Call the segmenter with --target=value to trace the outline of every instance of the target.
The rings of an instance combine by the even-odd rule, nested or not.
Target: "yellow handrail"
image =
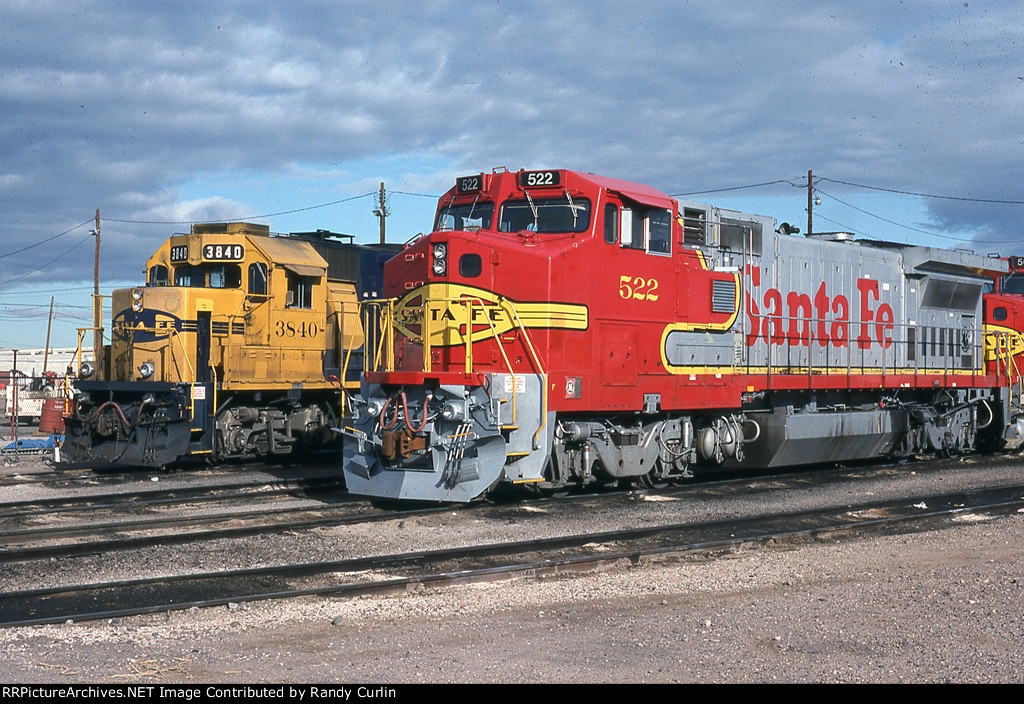
[[[507,299],[501,298],[499,303],[503,306],[507,304],[508,309],[511,313],[510,318],[514,319],[533,358],[536,371],[543,378],[546,374],[530,338],[513,303]],[[547,386],[545,381],[541,385],[541,419],[540,424],[534,435],[534,450],[538,447],[540,433],[546,425],[547,403]]]
[[[991,350],[991,361],[996,362],[996,375],[1001,375],[1001,367],[1003,368],[1008,385],[1011,389],[1010,403],[1016,398],[1016,411],[1020,412],[1022,402],[1024,398],[1024,381],[1016,358],[1020,352],[1015,353],[1015,350],[1024,350],[1024,336],[1018,331],[1002,331],[985,332],[985,342],[983,346]],[[989,357],[987,351],[984,356]]]
[[[535,369],[542,377],[545,373],[540,358],[514,303],[506,298],[500,297],[494,302],[475,297],[458,296],[449,298],[432,298],[416,311],[419,317],[420,331],[418,338],[423,350],[423,372],[432,371],[432,328],[430,310],[438,304],[454,304],[466,308],[467,331],[463,338],[465,353],[464,371],[470,375],[474,370],[472,321],[474,305],[484,309],[489,306],[496,305],[503,310],[513,325],[521,333]],[[368,329],[372,320],[380,331],[375,350],[370,350],[372,335],[366,334],[365,359],[366,369],[394,371],[394,306],[396,299],[389,299],[385,301],[368,301],[360,304],[367,311],[364,317]],[[483,315],[489,329],[489,337],[494,339],[506,370],[511,377],[513,424],[518,420],[517,376],[494,322],[489,315]],[[546,384],[542,383],[541,396],[541,421],[533,436],[535,445],[546,423],[547,393]]]

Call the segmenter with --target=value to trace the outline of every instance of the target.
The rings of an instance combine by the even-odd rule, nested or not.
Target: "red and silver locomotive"
[[[498,171],[462,177],[439,201],[433,233],[416,239],[385,266],[385,298],[364,310],[376,347],[366,351],[367,366],[343,461],[346,481],[352,493],[390,499],[469,501],[504,483],[557,487],[572,483],[632,481],[653,485],[689,476],[702,465],[768,467],[927,453],[954,454],[984,447],[1016,447],[1024,438],[1019,377],[1024,308],[1012,294],[983,303],[985,289],[1008,272],[1006,261],[963,252],[854,239],[845,232],[797,236],[770,218],[675,200],[648,186],[566,170]]]

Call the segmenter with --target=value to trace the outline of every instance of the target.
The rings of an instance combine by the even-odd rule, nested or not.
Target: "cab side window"
[[[250,264],[248,271],[248,293],[251,295],[267,295],[267,268],[265,264],[261,262]]]
[[[648,251],[659,253],[670,253],[671,249],[671,215],[669,211],[665,210],[652,210],[648,212],[649,246]]]
[[[150,286],[166,286],[168,283],[168,270],[167,266],[161,265],[153,265],[149,271],[149,280],[148,282]]]
[[[623,208],[621,222],[621,243],[624,248],[646,251],[650,253],[667,254],[671,253],[671,234],[672,230],[671,213],[666,210],[636,206],[631,208]]]
[[[314,281],[313,277],[302,276],[289,271],[287,273],[287,308],[299,308],[308,309],[312,308],[312,289]]]
[[[619,214],[617,205],[610,203],[606,203],[604,211],[604,238],[606,243],[611,244],[617,244],[619,237]]]

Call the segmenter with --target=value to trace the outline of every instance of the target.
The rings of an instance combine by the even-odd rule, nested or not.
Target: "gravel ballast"
[[[9,682],[797,682],[1020,682],[1024,671],[1024,515],[987,521],[965,516],[945,531],[810,544],[791,549],[757,547],[710,559],[619,566],[592,574],[535,580],[521,579],[359,599],[309,598],[285,602],[264,602],[100,622],[0,630],[0,680]]]

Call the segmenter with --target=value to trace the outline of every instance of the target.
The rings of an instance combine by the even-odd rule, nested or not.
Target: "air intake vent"
[[[733,313],[736,309],[736,285],[735,280],[713,280],[712,303],[712,310],[716,313]]]

